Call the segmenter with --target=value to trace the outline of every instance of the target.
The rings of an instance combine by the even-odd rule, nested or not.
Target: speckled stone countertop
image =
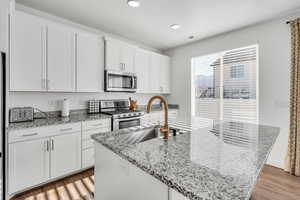
[[[94,120],[111,118],[111,116],[103,114],[93,114],[81,113],[77,113],[75,114],[71,114],[70,117],[66,118],[64,118],[57,116],[53,116],[42,119],[35,119],[32,121],[24,122],[10,123],[9,126],[9,131],[17,130],[22,129],[39,127],[46,126],[63,124],[70,123],[74,123],[84,121]]]
[[[97,134],[92,136],[93,139],[108,148],[144,171],[185,196],[190,199],[195,200],[249,200],[253,187],[279,133],[279,128],[236,122],[218,123],[213,123],[208,127],[189,132],[173,137],[167,141],[160,138],[156,138],[139,143],[135,142],[136,135],[143,135],[152,128],[142,128],[138,130],[130,129],[107,133]]]
[[[17,130],[22,129],[31,128],[54,125],[70,123],[74,123],[82,121],[96,120],[101,119],[111,118],[111,116],[103,114],[87,114],[87,110],[84,109],[80,110],[72,110],[69,118],[62,118],[60,115],[60,111],[46,112],[49,117],[40,119],[40,118],[32,120],[34,121],[23,122],[9,123],[9,131]],[[159,105],[153,105],[153,110],[154,112],[159,111],[163,110],[162,109]],[[170,104],[169,106],[170,110],[175,109],[177,110],[179,108],[178,105],[176,105]],[[140,110],[145,111],[146,111],[146,106],[144,105],[140,105]],[[40,112],[37,116],[43,116]]]

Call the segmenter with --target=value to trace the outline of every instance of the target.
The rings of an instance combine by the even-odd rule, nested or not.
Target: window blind
[[[253,123],[258,123],[258,64],[257,60],[258,46],[256,45],[227,51],[200,57],[192,58],[192,81],[193,79],[192,86],[192,104],[193,114],[198,117],[218,120],[233,121],[239,121]]]

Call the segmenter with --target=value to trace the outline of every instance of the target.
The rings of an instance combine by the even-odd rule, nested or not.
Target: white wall
[[[205,55],[255,44],[259,44],[259,120],[260,124],[276,126],[281,128],[281,132],[270,156],[268,163],[281,168],[284,166],[284,158],[286,153],[288,141],[289,111],[290,55],[290,28],[286,23],[286,19],[291,19],[300,15],[295,15],[267,22],[243,29],[220,35],[167,51],[166,53],[172,56],[172,94],[169,98],[170,103],[174,103],[179,104],[180,108],[179,115],[187,120],[190,116],[191,110],[191,58],[193,57]]]

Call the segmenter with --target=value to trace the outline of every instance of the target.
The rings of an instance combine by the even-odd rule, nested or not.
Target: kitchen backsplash
[[[75,109],[87,109],[87,100],[94,99],[127,99],[131,97],[137,100],[139,105],[146,105],[148,101],[151,97],[156,94],[147,94],[125,93],[53,93],[31,92],[10,92],[9,96],[8,107],[30,106],[38,108],[44,111],[54,111],[61,110],[61,103],[64,98],[69,99],[70,103],[70,109],[74,110]]]

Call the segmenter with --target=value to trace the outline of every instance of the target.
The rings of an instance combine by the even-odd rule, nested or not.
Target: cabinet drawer
[[[82,168],[92,167],[94,164],[94,148],[88,148],[90,149],[86,149],[82,151]]]
[[[81,123],[72,123],[68,124],[64,124],[58,125],[46,126],[34,128],[24,129],[12,131],[9,131],[8,138],[8,142],[10,143],[22,141],[29,140],[46,137],[50,137],[56,135],[68,133],[79,132],[81,131]]]
[[[83,140],[82,143],[82,149],[84,149],[93,148],[94,146],[94,141],[91,139],[86,139],[88,140]]]
[[[96,129],[98,128],[111,127],[111,119],[109,118],[107,119],[95,120],[82,122],[82,130]]]
[[[101,128],[90,130],[82,131],[82,140],[84,140],[91,139],[91,135],[101,133],[107,132],[111,131],[111,128],[109,127],[103,127],[105,128]]]

